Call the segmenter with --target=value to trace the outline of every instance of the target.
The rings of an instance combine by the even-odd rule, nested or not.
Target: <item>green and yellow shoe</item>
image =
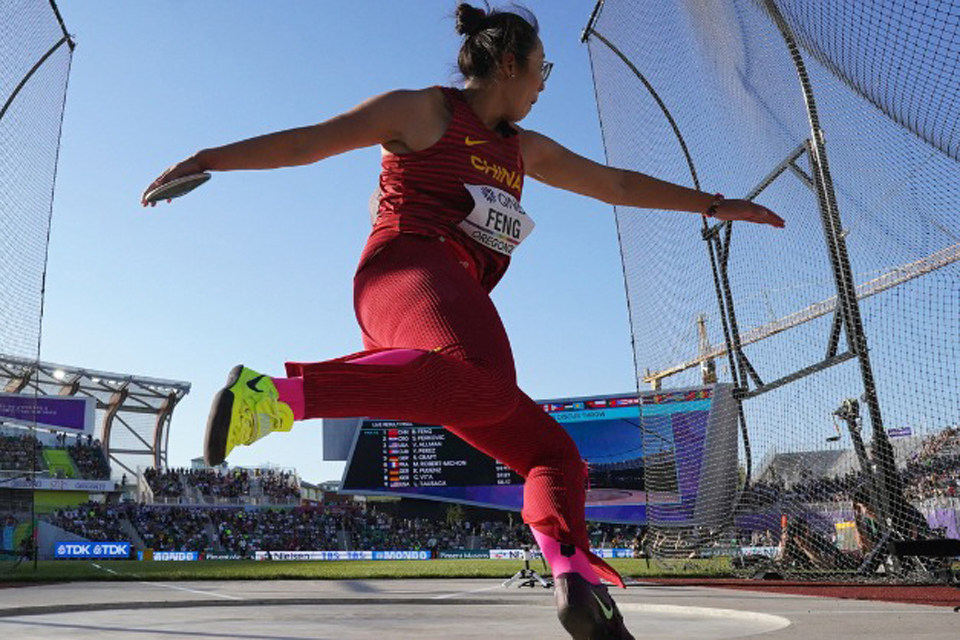
[[[229,373],[226,385],[214,398],[207,424],[204,449],[204,457],[207,464],[213,466],[220,465],[237,445],[249,445],[274,431],[291,431],[294,421],[293,412],[286,403],[279,401],[279,394],[271,378],[238,364]]]

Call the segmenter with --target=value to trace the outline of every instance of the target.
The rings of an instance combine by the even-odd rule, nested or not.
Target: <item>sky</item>
[[[352,275],[370,227],[367,203],[379,176],[379,148],[361,149],[310,166],[267,171],[219,173],[202,188],[168,205],[141,209],[138,196],[165,168],[203,148],[328,119],[372,96],[393,89],[455,84],[459,38],[454,29],[454,2],[446,0],[325,2],[301,0],[153,0],[149,2],[57,0],[65,23],[77,41],[67,95],[49,251],[41,360],[72,366],[189,382],[192,390],[174,411],[168,448],[171,467],[186,466],[201,453],[210,401],[236,363],[281,376],[285,360],[324,360],[363,349],[352,308]],[[523,207],[538,222],[493,296],[512,341],[520,387],[536,399],[628,392],[636,389],[622,269],[612,206],[526,181]],[[593,8],[593,0],[528,0],[525,4],[539,19],[547,59],[556,63],[546,89],[523,124],[594,160],[605,160],[587,49],[579,40]],[[243,466],[272,464],[294,469],[308,482],[339,480],[343,463],[322,463],[321,424],[317,419],[232,452],[228,463]]]

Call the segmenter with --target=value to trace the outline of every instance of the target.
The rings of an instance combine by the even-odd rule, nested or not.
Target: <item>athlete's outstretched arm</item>
[[[392,91],[369,99],[351,110],[318,124],[271,133],[218,147],[205,149],[170,167],[148,187],[144,193],[175,178],[203,171],[222,171],[252,169],[268,169],[309,164],[350,150],[394,141],[406,144],[411,136],[416,137],[419,132],[409,123],[419,123],[429,119],[427,112],[431,105],[427,90],[413,91]]]
[[[597,163],[571,151],[548,137],[530,130],[522,130],[521,135],[521,148],[526,174],[549,185],[597,199],[610,204],[656,209],[662,209],[705,213],[714,202],[714,195],[657,179],[642,173],[611,167]],[[715,210],[714,216],[721,220],[742,220],[780,227],[784,227],[784,221],[770,210],[748,200],[724,200]]]

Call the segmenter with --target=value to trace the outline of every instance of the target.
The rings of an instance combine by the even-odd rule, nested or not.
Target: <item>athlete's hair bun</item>
[[[512,52],[522,68],[526,68],[528,58],[537,45],[539,28],[535,16],[524,8],[512,4],[510,10],[490,9],[489,4],[483,0],[486,10],[463,3],[458,4],[456,11],[456,27],[458,33],[465,36],[458,57],[458,67],[465,79],[488,80],[496,72],[504,55]]]
[[[461,3],[457,6],[456,13],[456,30],[458,34],[472,36],[484,29],[487,25],[487,13],[483,10],[472,6],[466,3]]]

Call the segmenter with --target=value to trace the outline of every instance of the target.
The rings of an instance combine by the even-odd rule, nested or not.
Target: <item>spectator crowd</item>
[[[345,516],[341,513],[334,513],[302,508],[284,510],[256,510],[226,509],[210,510],[210,516],[216,532],[216,541],[225,553],[248,555],[261,550],[330,550],[343,548],[339,541],[338,534],[342,529]]]
[[[57,511],[43,518],[55,526],[69,532],[96,542],[112,542],[129,540],[129,537],[122,525],[121,518],[126,515],[126,510],[119,506],[94,502],[90,502],[71,508]]]
[[[196,551],[204,551],[210,548],[207,526],[210,522],[210,516],[206,510],[181,507],[169,507],[141,505],[137,507],[124,507],[122,512],[134,526],[145,547],[157,550]]]
[[[190,470],[181,470],[180,474],[188,486],[194,488],[203,496],[214,498],[236,498],[248,494],[250,489],[249,475],[246,469],[234,469],[223,473],[209,469],[192,469]]]
[[[177,469],[160,470],[151,467],[144,470],[143,474],[155,498],[178,497],[183,496],[185,487],[181,482],[180,473]]]
[[[24,433],[0,433],[0,472],[26,472],[36,470],[42,473],[48,470],[43,455],[44,449],[66,449],[81,478],[93,480],[104,480],[110,478],[110,467],[103,452],[100,441],[88,435],[69,436],[63,432],[50,437],[53,444],[48,446],[32,434],[25,431]]]
[[[76,443],[67,447],[69,454],[81,476],[86,479],[99,480],[108,480],[111,474],[109,465],[104,454],[100,441],[92,438],[84,442],[82,438],[77,438]]]
[[[35,468],[42,469],[42,454],[43,444],[30,434],[18,435],[10,435],[0,434],[0,472],[17,472],[30,471]]]
[[[914,502],[926,499],[946,497],[950,498],[960,496],[960,428],[951,427],[923,438],[903,468],[899,470],[904,489],[904,497],[909,501]],[[742,504],[748,508],[754,508],[794,501],[806,503],[839,502],[850,502],[858,488],[864,485],[864,478],[858,469],[842,475],[831,477],[812,477],[802,474],[798,480],[788,483],[774,475],[752,483],[742,497]]]
[[[484,549],[497,548],[516,549],[535,545],[528,526],[518,521],[466,521],[449,523],[432,518],[404,518],[354,505],[276,509],[250,509],[227,507],[172,506],[127,504],[117,505],[89,503],[45,516],[49,523],[97,542],[131,540],[123,521],[128,521],[139,536],[144,546],[155,550],[216,552],[248,556],[260,550],[308,551],[323,550],[426,550],[476,548]],[[630,548],[640,534],[637,527],[592,522],[590,529],[591,542],[597,546]]]
[[[270,498],[272,502],[280,504],[295,504],[299,502],[301,494],[298,477],[292,472],[267,469],[190,469],[178,468],[163,470],[149,468],[144,471],[144,476],[155,498],[182,498],[181,503],[189,503],[193,497],[199,497],[201,501],[217,503],[224,499],[237,502],[241,499],[255,494]]]
[[[192,506],[88,503],[44,516],[53,525],[94,541],[124,541],[139,538],[143,546],[157,550],[218,552],[248,556],[259,550],[323,550],[464,549],[521,548],[535,544],[526,525],[518,520],[480,520],[463,514],[445,519],[397,516],[369,505],[343,504],[308,507],[263,508],[228,506],[226,502],[197,502]],[[244,501],[248,496],[268,496],[285,505],[299,503],[300,487],[297,475],[286,470],[240,469],[146,469],[143,474],[156,497],[188,498],[198,496]],[[920,440],[900,471],[906,499],[912,502],[941,497],[956,498],[960,489],[960,430],[952,427]],[[774,475],[751,485],[742,496],[741,508],[759,510],[786,502],[817,503],[851,503],[866,484],[858,469],[832,477],[815,477],[801,472],[788,483]],[[0,470],[29,470],[33,465],[32,456],[40,444],[30,436],[0,435]],[[640,548],[643,534],[637,527],[592,522],[589,529],[591,544],[597,547]],[[85,477],[108,477],[110,472],[97,441],[67,446],[71,457]],[[747,540],[734,540],[729,543],[770,545],[775,540],[775,531],[746,531]],[[691,536],[659,539],[654,531],[645,543],[655,549],[688,544]]]
[[[906,497],[910,500],[918,500],[931,497],[957,497],[960,493],[960,428],[954,427],[942,431],[926,439],[908,462],[904,475],[906,487]]]

